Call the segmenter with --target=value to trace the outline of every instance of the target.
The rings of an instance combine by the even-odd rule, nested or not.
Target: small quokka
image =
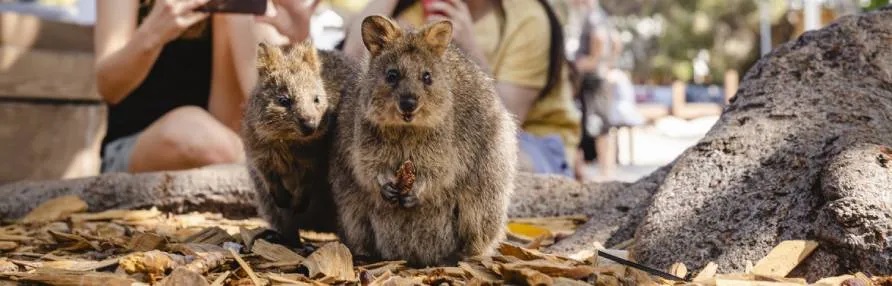
[[[355,84],[359,70],[358,65],[337,52],[317,51],[309,41],[295,46],[279,47],[260,44],[258,51],[258,83],[248,103],[243,124],[242,132],[250,173],[255,186],[258,212],[282,237],[285,243],[295,247],[300,245],[299,228],[335,232],[337,224],[336,210],[331,198],[330,185],[327,179],[329,155],[337,107],[342,95]]]
[[[487,254],[503,236],[507,205],[513,188],[517,148],[515,124],[495,93],[492,80],[451,44],[453,25],[447,21],[430,24],[418,30],[403,29],[390,19],[372,15],[362,22],[362,39],[371,55],[357,90],[341,100],[330,176],[341,225],[340,238],[354,253],[374,259],[405,260],[414,266],[453,264],[462,258]],[[409,182],[402,182],[400,177],[408,177]],[[401,190],[402,186],[410,186],[408,190]],[[400,172],[412,173],[404,176]]]

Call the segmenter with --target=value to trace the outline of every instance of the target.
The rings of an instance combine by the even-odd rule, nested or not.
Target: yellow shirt
[[[492,70],[492,75],[498,82],[538,89],[542,88],[547,84],[550,44],[550,31],[547,15],[537,0],[513,0],[504,6],[504,21],[494,12],[488,14],[474,23],[475,38]],[[522,129],[537,136],[558,135],[563,140],[568,163],[572,164],[575,152],[579,144],[581,133],[580,113],[573,101],[573,90],[566,66],[562,70],[561,80],[552,88],[550,92],[535,102],[522,124]],[[425,24],[423,9],[420,2],[403,11],[399,18],[403,22],[417,26]],[[504,23],[503,31],[499,28]]]

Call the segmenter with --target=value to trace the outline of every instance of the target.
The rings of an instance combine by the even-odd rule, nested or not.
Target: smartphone
[[[432,15],[436,15],[445,16],[442,12],[438,11],[432,11],[427,7],[431,4],[435,2],[442,1],[440,0],[422,0],[422,5],[424,12],[424,14],[426,18]]]
[[[195,10],[197,11],[213,13],[227,13],[250,14],[261,15],[265,14],[267,8],[268,0],[210,0],[209,2]]]

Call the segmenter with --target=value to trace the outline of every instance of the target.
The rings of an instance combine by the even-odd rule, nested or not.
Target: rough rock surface
[[[653,202],[637,231],[633,255],[642,262],[663,268],[679,261],[696,269],[711,261],[717,262],[722,272],[743,270],[747,261],[756,261],[781,241],[789,239],[817,239],[822,245],[800,270],[812,278],[856,271],[891,273],[892,237],[892,173],[888,147],[892,144],[892,10],[881,11],[843,18],[823,29],[806,33],[797,40],[783,45],[759,61],[745,76],[738,94],[706,137],[678,158],[653,197]]]

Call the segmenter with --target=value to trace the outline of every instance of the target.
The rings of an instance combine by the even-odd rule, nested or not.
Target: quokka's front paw
[[[418,199],[414,191],[405,192],[405,191],[397,187],[397,185],[393,183],[386,183],[382,185],[381,192],[382,198],[387,201],[393,204],[397,204],[401,207],[406,208],[412,208],[418,204]]]
[[[399,202],[399,198],[401,195],[401,191],[397,188],[396,188],[395,184],[389,182],[383,184],[381,188],[381,192],[382,198],[389,202],[394,203]]]
[[[382,197],[389,202],[398,204],[404,208],[410,208],[416,206],[419,201],[415,189],[415,167],[411,160],[406,160],[393,175],[387,174],[383,174],[379,175],[378,180],[382,187],[381,189]]]
[[[414,191],[410,191],[410,192],[403,194],[399,198],[399,203],[401,207],[406,208],[411,208],[417,206],[419,201]]]

